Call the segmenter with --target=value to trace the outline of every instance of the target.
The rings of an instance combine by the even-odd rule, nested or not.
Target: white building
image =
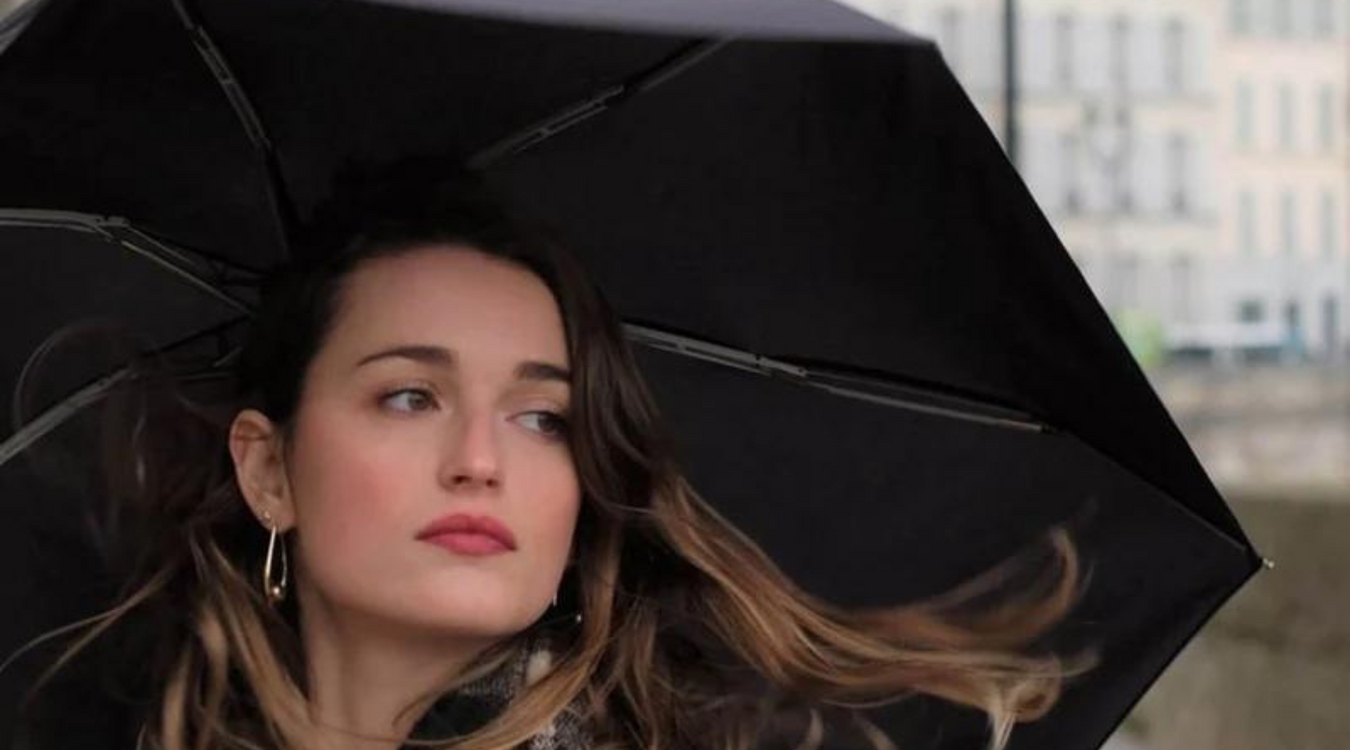
[[[1165,4],[1125,0],[1018,0],[1019,170],[1102,303],[1118,322],[1154,321],[1162,341],[1174,354],[1194,350],[1227,358],[1238,353],[1278,353],[1283,356],[1344,357],[1350,340],[1347,198],[1350,180],[1350,0],[1174,0]],[[1003,0],[848,0],[859,9],[935,40],[995,134],[1003,135]]]
[[[1347,198],[1350,182],[1350,130],[1347,120],[1350,82],[1350,7],[1346,0],[1228,0],[1222,21],[1225,31],[1215,83],[1226,126],[1217,136],[1223,152],[1219,172],[1226,209],[1221,213],[1220,246],[1226,255],[1211,285],[1211,293],[1233,310],[1233,317],[1253,329],[1265,329],[1314,354],[1345,350],[1347,314]]]

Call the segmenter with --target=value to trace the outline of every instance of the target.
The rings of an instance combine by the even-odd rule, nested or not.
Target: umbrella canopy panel
[[[640,362],[672,427],[695,489],[739,527],[747,530],[791,577],[809,591],[842,604],[872,606],[922,599],[942,592],[1028,548],[1052,525],[1065,524],[1079,548],[1089,584],[1078,608],[1039,646],[1068,653],[1087,645],[1099,646],[1102,663],[1067,691],[1051,722],[1029,724],[1014,732],[1012,747],[1096,747],[1196,630],[1250,574],[1247,547],[1215,532],[1208,522],[1074,436],[1015,430],[878,405],[671,354],[641,349]],[[922,717],[909,707],[878,713],[885,727],[921,746],[939,747],[956,732],[977,741],[983,726],[964,712],[925,703]]]
[[[44,0],[26,29],[0,57],[0,150],[6,168],[0,172],[0,208],[56,209],[133,218],[144,230],[176,239],[201,252],[231,258],[244,266],[261,267],[284,257],[284,244],[270,198],[266,165],[169,2],[84,3],[67,0]]]
[[[194,342],[201,331],[220,328],[225,343],[237,337],[240,310],[192,286],[128,248],[88,232],[0,227],[0,288],[4,301],[4,347],[0,349],[0,419],[5,439],[77,390],[122,368],[130,351],[148,351],[182,341]],[[97,400],[0,466],[0,587],[9,609],[0,627],[0,661],[38,634],[105,606],[114,582],[104,577],[96,549],[100,541],[88,524],[100,499],[101,464],[96,460],[102,412]],[[8,667],[0,684],[0,737],[7,737],[19,699],[41,664],[29,654]],[[28,366],[23,414],[16,414],[14,395]],[[62,695],[87,691],[91,685],[67,680]],[[201,340],[200,353],[214,352],[213,336]],[[72,729],[87,716],[82,712],[67,728]],[[40,653],[56,656],[49,643]]]

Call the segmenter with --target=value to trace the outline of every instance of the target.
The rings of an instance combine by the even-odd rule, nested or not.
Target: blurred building
[[[1224,10],[1216,83],[1226,126],[1218,135],[1222,151],[1218,174],[1229,209],[1221,212],[1221,244],[1229,257],[1212,288],[1236,308],[1237,322],[1268,337],[1283,337],[1287,354],[1342,352],[1346,335],[1347,271],[1347,191],[1350,186],[1350,131],[1347,127],[1347,91],[1350,87],[1350,20],[1344,0],[1230,0]]]
[[[1199,357],[1223,361],[1258,358],[1344,360],[1350,347],[1350,267],[1347,261],[1350,185],[1350,3],[1345,0],[1175,0],[1165,4],[1120,0],[1018,0],[1018,168],[1100,300],[1142,359],[1151,348],[1176,358]],[[1004,135],[1003,0],[849,0],[849,4],[889,22],[933,38],[995,134]]]

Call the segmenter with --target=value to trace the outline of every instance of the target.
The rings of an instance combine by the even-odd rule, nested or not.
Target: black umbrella
[[[723,17],[693,13],[623,28],[570,17],[551,24],[333,0],[276,3],[44,0],[47,6],[0,59],[0,296],[7,306],[0,385],[12,391],[25,357],[51,331],[79,316],[118,315],[157,344],[205,351],[206,370],[227,358],[257,272],[285,257],[288,232],[307,223],[343,167],[424,155],[471,166],[527,211],[552,223],[623,315],[695,487],[752,536],[805,588],[844,605],[892,603],[939,592],[1019,550],[1050,525],[1071,520],[1094,578],[1058,643],[1099,645],[1102,666],[1071,687],[1049,717],[1013,732],[1013,748],[1097,748],[1181,647],[1262,562],[934,46],[833,5],[741,0]],[[97,381],[0,443],[0,470],[7,597],[34,597],[38,570],[77,561],[33,544],[34,530],[58,527],[74,501],[28,502],[44,490],[15,456],[110,382]],[[958,709],[914,705],[878,713],[883,724],[921,744],[982,742],[981,721]],[[3,628],[5,654],[50,622],[51,612],[83,611],[76,586],[56,606],[32,609]],[[71,371],[72,389],[117,368]],[[766,33],[753,32],[758,18],[778,19]]]

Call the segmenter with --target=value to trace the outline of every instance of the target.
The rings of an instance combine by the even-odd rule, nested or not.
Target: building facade
[[[1350,19],[1345,0],[1228,0],[1222,19],[1221,65],[1215,83],[1227,126],[1217,134],[1223,152],[1219,174],[1228,208],[1222,214],[1220,242],[1228,257],[1214,280],[1214,293],[1226,301],[1238,322],[1281,338],[1290,354],[1343,354],[1347,319],[1347,208],[1350,174],[1350,131],[1347,121],[1350,81]]]
[[[1173,357],[1200,356],[1227,361],[1255,357],[1344,361],[1350,347],[1350,265],[1347,261],[1350,221],[1350,0],[1173,0],[1167,4],[1124,0],[1018,0],[1018,169],[1107,312],[1130,337],[1146,333]],[[1003,0],[849,0],[857,9],[933,39],[996,135],[1003,136]]]

